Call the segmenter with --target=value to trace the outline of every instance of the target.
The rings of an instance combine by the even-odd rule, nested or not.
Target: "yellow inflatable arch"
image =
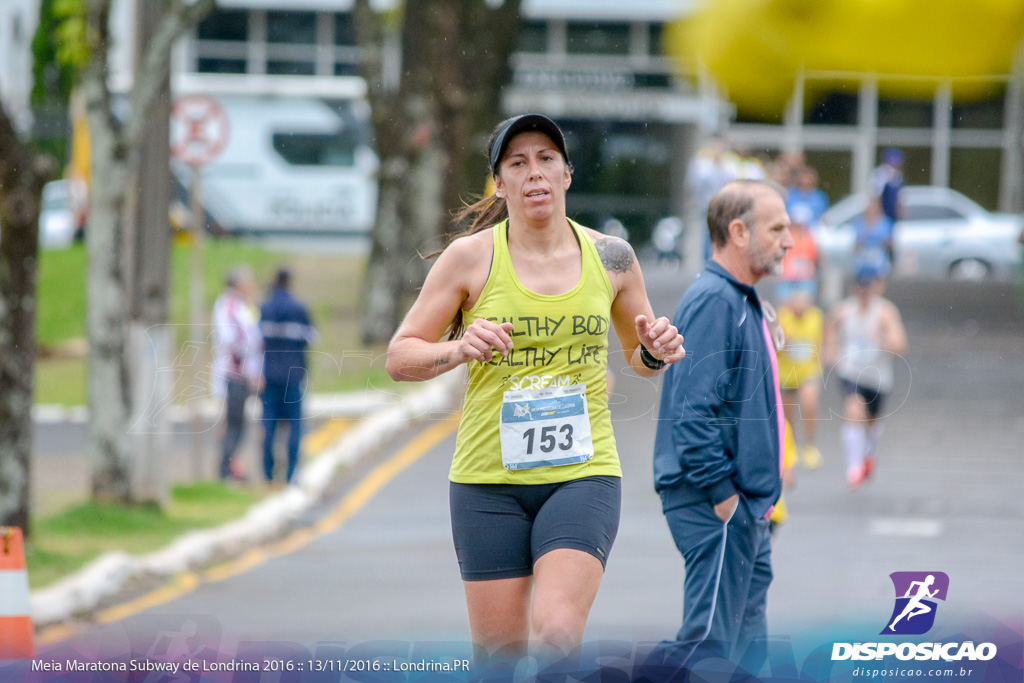
[[[930,97],[935,87],[934,77],[951,77],[954,97],[962,101],[988,96],[1001,85],[990,77],[1009,74],[1024,33],[1024,0],[708,0],[701,10],[670,27],[665,40],[670,53],[689,61],[699,60],[725,90],[740,112],[750,116],[778,117],[792,93],[797,72],[832,71],[878,74],[882,96],[907,97]]]

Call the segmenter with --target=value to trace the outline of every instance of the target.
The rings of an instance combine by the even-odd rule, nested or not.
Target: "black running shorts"
[[[844,378],[840,378],[841,382],[841,390],[844,398],[854,394],[857,394],[865,405],[867,413],[871,418],[877,418],[883,407],[886,395],[873,388],[863,386],[855,383]]]
[[[605,564],[617,533],[621,506],[621,478],[606,476],[593,476],[556,484],[522,485],[450,483],[450,504],[453,538],[463,580],[474,581],[524,577],[532,575],[534,562],[548,551],[563,548],[580,550],[591,554]]]

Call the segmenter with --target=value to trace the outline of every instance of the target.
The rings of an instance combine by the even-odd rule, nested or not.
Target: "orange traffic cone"
[[[0,527],[0,659],[22,659],[35,657],[34,638],[34,629],[30,611],[28,579],[21,529],[12,527]]]

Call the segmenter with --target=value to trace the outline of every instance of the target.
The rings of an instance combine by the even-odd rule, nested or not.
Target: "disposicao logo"
[[[886,627],[879,634],[923,635],[931,629],[935,621],[937,605],[936,600],[946,601],[949,584],[949,577],[944,572],[895,572],[889,575],[894,585],[896,597],[894,608]]]
[[[949,585],[949,578],[944,572],[895,572],[890,575],[895,591],[895,603],[892,613],[880,635],[921,635],[927,633],[934,625],[938,600],[945,602]],[[991,643],[965,642],[930,643],[896,642],[833,643],[832,660],[880,660],[892,655],[901,660],[988,661],[997,655],[997,647]]]

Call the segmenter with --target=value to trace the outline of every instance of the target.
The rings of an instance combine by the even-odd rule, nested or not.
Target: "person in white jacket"
[[[244,480],[244,470],[234,456],[245,432],[245,405],[250,394],[257,391],[262,371],[262,338],[253,304],[259,294],[251,271],[244,265],[230,269],[225,277],[225,289],[215,303],[212,316],[216,339],[213,394],[224,401],[226,424],[222,448],[222,456],[219,475],[222,480]]]

